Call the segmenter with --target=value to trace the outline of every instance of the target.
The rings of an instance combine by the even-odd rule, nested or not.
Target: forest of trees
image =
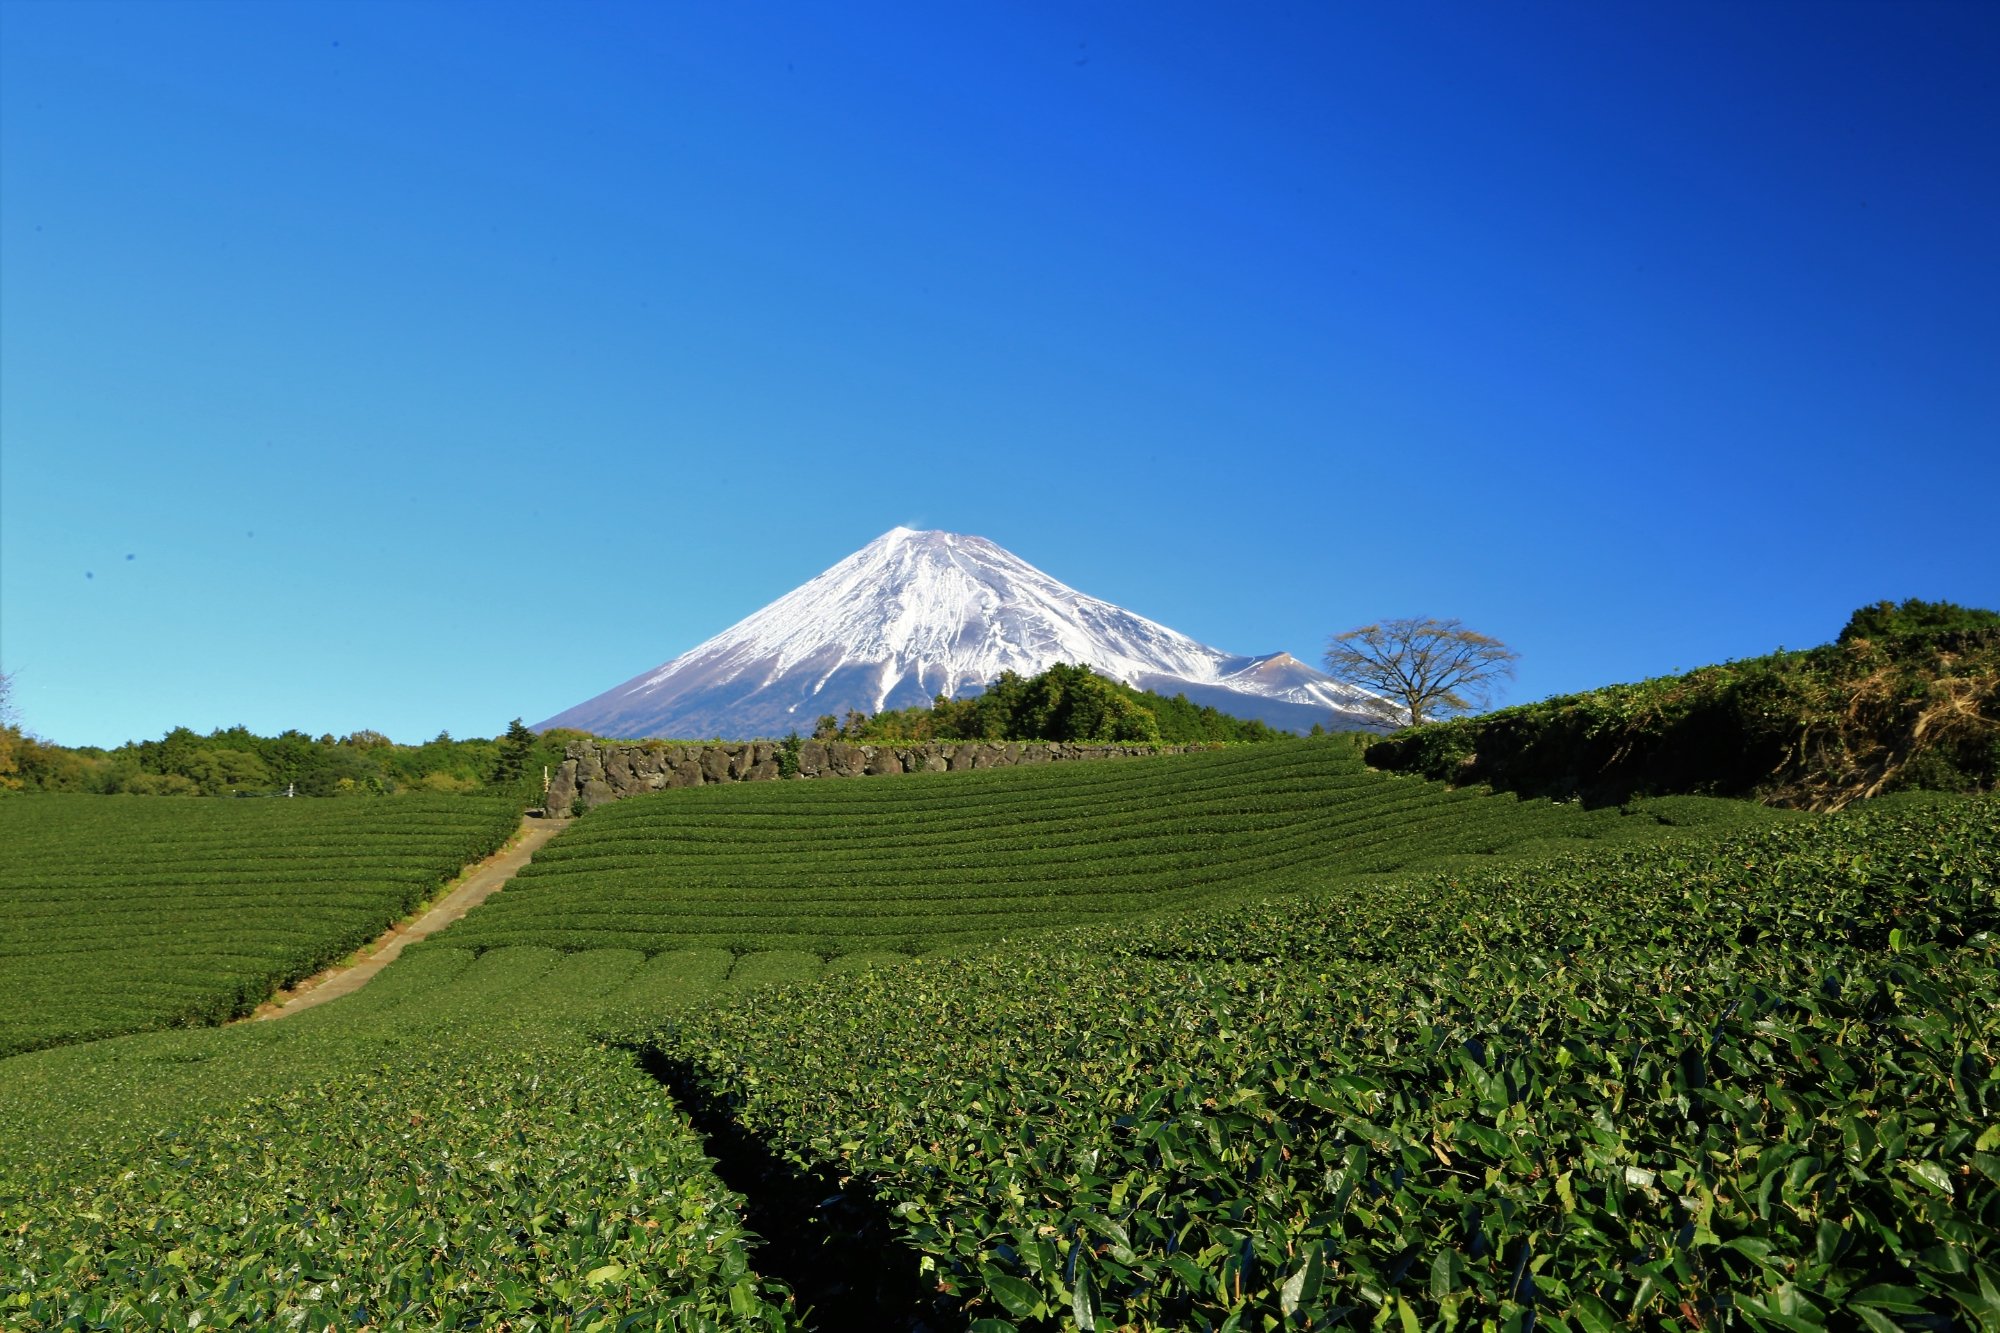
[[[1236,718],[1178,695],[1169,698],[1097,675],[1086,666],[1058,664],[1031,678],[1006,671],[980,695],[957,699],[940,696],[929,706],[887,711],[871,716],[851,710],[844,721],[827,714],[819,718],[815,736],[868,743],[896,743],[935,740],[1021,740],[1184,743],[1266,741],[1283,735],[1261,721]]]
[[[517,788],[529,799],[540,794],[543,766],[560,764],[565,744],[583,733],[556,730],[537,736],[516,718],[505,733],[491,739],[455,739],[445,733],[419,745],[398,744],[378,732],[362,730],[337,738],[329,734],[314,738],[296,730],[263,737],[241,726],[218,729],[204,735],[180,726],[156,740],[130,742],[112,749],[62,746],[27,735],[9,721],[0,724],[0,792],[74,792],[108,794],[211,796],[363,796],[418,792],[445,793],[494,792]]]

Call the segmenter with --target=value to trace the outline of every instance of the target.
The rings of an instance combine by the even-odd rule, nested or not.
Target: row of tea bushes
[[[248,1011],[274,992],[353,951],[425,900],[465,866],[499,848],[519,825],[518,803],[493,798],[413,797],[393,802],[259,801],[166,802],[55,795],[0,803],[0,995],[0,1055],[169,1025],[216,1023]]]
[[[710,994],[733,965],[727,955],[645,958],[631,950],[560,956],[545,949],[463,953],[422,945],[360,994],[280,1022],[134,1036],[0,1061],[0,1328],[509,1329],[517,1330],[792,1329],[800,1325],[788,1290],[756,1271],[737,1196],[716,1180],[698,1135],[630,1056],[587,1041],[578,1026],[644,1004],[654,1012]]]
[[[1969,933],[1995,927],[1993,862],[2000,837],[1992,801],[1906,801],[1899,798],[1837,818],[1797,819],[1716,842],[1692,839],[1560,854],[1532,864],[1398,879],[1393,893],[1355,892],[1269,900],[1215,912],[1170,916],[1077,935],[1081,947],[1155,959],[1317,962],[1465,957],[1524,952],[1553,953],[1566,958],[1656,944],[1707,957],[1753,954],[1761,949],[1851,945],[1870,951],[1927,941],[1955,948]]]
[[[550,846],[497,898],[449,932],[452,945],[475,949],[524,944],[564,948],[788,950],[833,957],[852,952],[922,953],[1056,925],[1120,920],[1237,896],[1324,885],[1342,877],[1612,841],[1658,841],[1683,825],[1778,820],[1759,806],[1694,798],[1627,811],[1524,802],[1369,772],[1344,745],[1306,741],[1102,765],[1045,766],[856,783],[748,784],[637,797],[594,811]]]
[[[2000,1322],[2000,799],[1829,818],[1715,842],[1421,881],[1400,901],[1341,894],[1171,923],[1052,933],[1010,948],[765,992],[756,1004],[678,1018],[643,1043],[693,1094],[767,1142],[796,1170],[852,1180],[889,1210],[937,1277],[943,1313],[979,1329],[1317,1329],[1357,1322],[1388,1328],[1956,1328]]]

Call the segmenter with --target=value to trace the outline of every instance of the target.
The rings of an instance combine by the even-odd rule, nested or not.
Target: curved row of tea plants
[[[765,1139],[797,1169],[856,1180],[886,1205],[937,1275],[942,1313],[980,1329],[1244,1329],[1373,1327],[1907,1329],[2000,1325],[2000,799],[1985,798],[1829,817],[1726,838],[1417,880],[1404,892],[1329,892],[1181,920],[1058,932],[994,951],[764,993],[759,1004],[680,1018],[646,1042],[688,1093]]]
[[[0,1060],[0,1327],[54,1329],[792,1329],[800,1324],[788,1291],[757,1271],[737,1196],[716,1180],[698,1135],[630,1056],[588,1041],[577,1024],[620,1014],[657,1013],[713,992],[733,969],[729,955],[499,950],[481,956],[421,945],[361,993],[280,1022],[144,1034]]]
[[[247,1011],[275,991],[356,949],[427,898],[468,864],[497,849],[519,825],[518,802],[496,798],[411,797],[393,802],[247,801],[148,802],[134,799],[52,795],[0,803],[0,996],[0,1054],[177,1024],[218,1022]]]
[[[541,854],[507,889],[447,935],[460,948],[542,943],[562,948],[797,950],[832,957],[855,951],[921,953],[1049,926],[1110,920],[1443,862],[1629,838],[1656,840],[1667,823],[1776,818],[1764,809],[1732,802],[1684,800],[1626,813],[1496,797],[1368,771],[1345,743],[1293,741],[1227,751],[1106,764],[1033,767],[852,782],[745,784],[636,797],[594,811]]]

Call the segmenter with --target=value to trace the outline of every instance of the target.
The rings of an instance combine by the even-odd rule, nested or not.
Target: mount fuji
[[[667,663],[535,725],[537,731],[563,726],[610,737],[751,738],[810,732],[818,715],[928,705],[936,696],[978,692],[1005,670],[1031,676],[1059,662],[1086,665],[1107,677],[1288,730],[1307,731],[1315,721],[1333,728],[1380,728],[1373,695],[1339,683],[1285,653],[1243,657],[1212,648],[1122,608],[1072,589],[985,538],[898,527],[747,618]]]

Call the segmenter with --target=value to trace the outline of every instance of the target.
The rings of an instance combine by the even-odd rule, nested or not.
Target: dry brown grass
[[[1807,723],[1787,759],[1773,775],[1769,799],[1776,804],[1830,812],[1891,789],[1913,760],[1933,747],[1952,747],[2000,733],[2000,678],[1993,673],[1947,674],[1960,664],[1948,655],[1941,663],[1947,670],[1924,682],[1921,695],[1913,692],[1909,675],[1889,663],[1843,684],[1845,696],[1824,720]]]

